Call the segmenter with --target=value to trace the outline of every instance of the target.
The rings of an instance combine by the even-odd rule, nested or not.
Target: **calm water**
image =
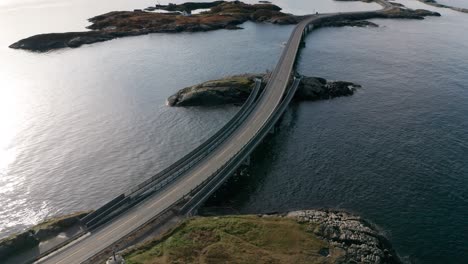
[[[468,35],[468,15],[456,12],[431,8],[440,12],[445,16],[421,21],[400,21],[374,20],[383,27],[374,29],[366,28],[321,29],[308,36],[307,45],[301,54],[299,69],[303,74],[358,82],[365,87],[354,96],[327,101],[296,104],[287,112],[280,132],[255,154],[251,177],[236,186],[247,193],[225,197],[242,213],[270,212],[323,207],[340,208],[356,212],[373,221],[384,231],[402,256],[417,263],[468,263],[468,137]],[[401,1],[408,6],[422,8],[428,7],[413,1]]]
[[[182,87],[227,75],[249,72],[262,72],[274,66],[292,27],[245,23],[245,30],[233,31],[220,31],[197,34],[160,34],[115,40],[77,49],[38,54],[8,49],[8,45],[22,38],[38,33],[83,30],[89,17],[113,10],[130,10],[149,6],[155,1],[96,1],[84,0],[58,1],[15,1],[0,3],[0,25],[2,33],[0,40],[0,118],[0,237],[22,229],[53,215],[95,208],[132,186],[161,170],[192,149],[222,126],[237,109],[233,107],[208,109],[180,109],[165,107],[165,99]],[[327,0],[322,0],[313,8],[325,12],[352,9],[374,9],[377,5],[359,4],[332,4]],[[297,11],[293,4],[288,12]]]
[[[468,8],[468,2],[464,0],[437,0],[438,3],[444,4],[456,7],[464,8]]]
[[[306,75],[353,81],[365,87],[352,97],[327,101],[296,104],[285,115],[281,131],[258,151],[252,170],[253,175],[243,199],[236,197],[239,210],[248,213],[322,207],[344,208],[359,213],[379,225],[388,235],[400,254],[419,263],[464,263],[468,257],[468,229],[465,225],[468,214],[468,74],[468,36],[468,15],[427,7],[415,1],[403,1],[409,6],[437,10],[445,16],[421,21],[394,21],[376,20],[380,28],[356,28],[322,29],[309,36],[299,64],[299,71]],[[54,1],[2,1],[0,5],[0,59],[0,220],[0,237],[20,230],[52,215],[94,208],[165,167],[201,142],[227,121],[238,110],[232,107],[203,109],[195,108],[169,108],[164,105],[167,97],[182,87],[226,75],[248,72],[261,72],[274,66],[292,27],[245,23],[244,30],[175,35],[159,34],[115,40],[78,49],[39,54],[10,50],[6,47],[20,38],[39,33],[81,30],[87,25],[86,18],[112,10],[129,10],[150,5],[153,1]],[[305,13],[375,9],[379,6],[360,3],[340,3],[329,1],[283,1],[275,2],[284,7],[286,12]]]

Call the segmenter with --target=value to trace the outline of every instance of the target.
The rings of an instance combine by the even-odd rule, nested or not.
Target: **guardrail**
[[[277,122],[297,91],[297,88],[302,78],[295,78],[293,84],[281,103],[279,107],[275,109],[273,113],[262,126],[253,138],[249,140],[249,143],[242,147],[240,151],[235,155],[223,166],[216,170],[211,176],[174,203],[146,222],[141,226],[144,226],[171,212],[178,205],[185,203],[178,211],[189,215],[209,197],[235,170],[263,139]],[[285,59],[285,52],[283,52],[280,58],[279,65]],[[273,72],[271,76],[274,76],[278,71],[278,66]],[[290,46],[291,38],[290,38],[286,46],[286,50]],[[216,180],[219,175],[225,175],[217,181]],[[98,253],[88,259],[91,259],[100,254]],[[269,85],[268,83],[267,86],[262,93],[266,90]],[[136,232],[140,229],[138,229],[133,232]],[[295,55],[297,57],[297,50]]]
[[[255,79],[256,84],[247,100],[233,118],[215,134],[198,147],[169,167],[135,187],[130,192],[121,195],[101,207],[94,212],[82,218],[82,222],[91,230],[111,219],[142,200],[160,190],[175,180],[181,175],[196,164],[202,159],[208,155],[231,134],[250,112],[253,109],[254,103],[257,98],[261,88],[261,80]]]
[[[197,190],[198,186],[189,194],[185,198],[190,195],[190,201],[185,204],[180,210],[182,212],[187,215],[193,215],[193,211],[196,209],[218,189],[224,181],[229,178],[242,163],[262,141],[271,130],[285,111],[296,92],[302,78],[295,78],[295,79],[291,87],[279,106],[259,130],[254,137],[250,139],[249,143],[244,146],[238,153],[232,157],[226,165],[219,169],[200,185],[202,187]],[[221,178],[217,177],[221,176]]]
[[[279,106],[259,130],[255,136],[235,155],[223,166],[221,167],[208,178],[170,206],[161,211],[159,214],[147,221],[132,233],[138,232],[143,227],[170,213],[179,205],[185,203],[178,211],[187,215],[191,215],[192,211],[199,206],[233,173],[244,160],[246,156],[250,154],[263,139],[280,118],[284,111],[288,106],[295,93],[302,78],[295,78],[295,79],[290,89]],[[102,253],[100,251],[88,259],[92,259]],[[125,244],[120,247],[125,249]],[[224,176],[219,179],[218,176]]]
[[[256,84],[254,88],[246,101],[233,118],[216,133],[198,147],[169,167],[139,185],[127,194],[122,194],[102,206],[91,213],[81,218],[81,222],[87,226],[88,230],[92,230],[121,213],[130,207],[143,200],[150,195],[163,188],[182,174],[170,175],[170,173],[177,169],[184,169],[184,171],[190,168],[186,163],[193,157],[198,156],[197,161],[209,154],[214,148],[227,138],[238,125],[240,121],[244,120],[247,115],[253,109],[254,103],[259,96],[261,88],[261,79],[255,79]],[[26,263],[32,263],[48,255],[62,247],[81,237],[87,233],[87,231],[82,231],[74,236],[33,258]],[[143,189],[147,189],[149,184],[153,188],[156,180],[160,180],[159,186],[151,193],[137,197],[131,197]],[[173,207],[171,207],[159,214],[154,219],[168,212]],[[194,162],[188,164],[193,166]]]

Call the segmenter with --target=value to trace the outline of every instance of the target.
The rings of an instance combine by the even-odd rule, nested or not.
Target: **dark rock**
[[[41,52],[57,49],[69,47],[76,47],[80,46],[84,44],[88,44],[105,41],[115,38],[115,36],[104,32],[94,32],[81,32],[59,33],[43,34],[30,37],[19,41],[11,45],[10,44],[10,48],[18,49],[22,49]]]
[[[179,12],[165,13],[144,12],[139,10],[133,11],[114,11],[88,19],[92,23],[88,28],[94,31],[44,34],[33,36],[19,41],[11,45],[10,48],[41,52],[68,47],[75,48],[82,45],[105,41],[121,37],[142,35],[152,33],[198,32],[221,29],[241,29],[237,26],[249,20],[256,22],[267,22],[277,24],[295,24],[302,20],[305,16],[296,16],[280,12],[281,8],[272,4],[246,4],[239,1],[230,2],[217,1],[209,3],[196,3],[190,2],[179,5],[171,4],[166,6],[157,5],[157,8],[173,11],[188,11],[203,8],[212,8],[208,12],[190,16],[182,16]],[[375,24],[365,21],[351,22],[373,18],[397,18],[420,19],[426,16],[440,16],[439,13],[423,10],[414,10],[397,7],[388,8],[383,11],[375,11],[337,14],[321,19],[315,25],[316,27],[325,26],[375,26]]]
[[[334,21],[331,21],[323,23],[319,26],[324,27],[343,27],[347,26],[354,27],[378,27],[378,25],[372,22],[363,20],[354,21],[352,20],[338,20]]]
[[[28,230],[28,231],[0,240],[0,259],[6,259],[11,256],[17,253],[34,247],[39,245],[40,241],[36,238],[32,232]]]
[[[337,259],[336,263],[357,263],[380,264],[400,264],[402,263],[390,243],[378,230],[375,226],[358,216],[343,211],[327,210],[306,210],[288,213],[287,217],[294,218],[300,223],[309,224],[308,228],[312,232],[329,243],[332,248],[319,252],[323,254],[327,252],[332,258]]]
[[[43,241],[57,235],[62,232],[73,226],[80,224],[80,219],[90,212],[79,212],[73,214],[52,218],[44,222],[39,224],[31,229],[38,240]]]
[[[467,8],[463,8],[451,6],[443,4],[441,4],[434,0],[419,0],[419,1],[432,6],[441,8],[445,8],[452,9],[452,10],[464,13],[468,13],[468,9]]]
[[[167,99],[167,105],[172,106],[210,106],[230,104],[242,104],[248,97],[254,85],[254,78],[264,78],[263,82],[266,83],[266,79],[269,75],[261,74],[243,74],[210,81],[182,89]],[[323,78],[315,77],[303,77],[295,96],[296,100],[312,100],[327,99],[342,96],[352,95],[359,85],[349,82],[338,81],[334,82],[329,82]]]
[[[65,231],[69,228],[80,223],[81,218],[90,212],[79,212],[73,214],[52,218],[41,223],[22,233],[0,240],[0,260],[5,259],[19,253],[33,248],[39,245],[40,242],[59,234],[60,233]]]
[[[322,78],[312,77],[303,77],[303,78],[296,93],[295,98],[299,100],[313,100],[326,99],[343,96],[348,96],[353,94],[355,90],[361,86],[350,82],[338,81],[332,82],[326,80]]]
[[[244,102],[248,97],[255,84],[255,78],[262,76],[260,75],[247,74],[245,75],[240,75],[228,77],[222,79],[205,82],[201,84],[185,88],[179,91],[167,99],[167,104],[170,106],[212,106],[230,104],[239,104]]]

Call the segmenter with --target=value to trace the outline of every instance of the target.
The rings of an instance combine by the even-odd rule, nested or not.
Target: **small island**
[[[374,225],[358,216],[343,211],[331,210],[306,210],[283,214],[197,217],[186,220],[164,235],[148,242],[136,246],[121,252],[128,263],[150,264],[165,263],[296,263],[351,263],[396,264],[402,263],[398,256],[387,239],[382,235]]]
[[[262,23],[270,23],[283,25],[288,24],[296,24],[305,18],[305,16],[297,16],[281,12],[281,8],[270,3],[248,4],[238,1],[229,2],[225,1],[217,1],[206,3],[194,3],[190,2],[178,5],[156,6],[145,10],[161,9],[166,12],[155,12],[138,9],[133,11],[114,11],[88,19],[92,24],[87,28],[91,31],[41,34],[22,39],[8,47],[15,49],[20,49],[38,52],[44,52],[64,48],[76,48],[83,45],[106,41],[122,37],[143,35],[153,33],[201,32],[222,29],[242,29],[238,26],[247,21]],[[426,16],[440,16],[440,13],[423,10],[413,10],[382,0],[374,0],[378,3],[387,7],[383,10],[363,12],[358,15],[339,15],[329,19],[324,19],[315,27],[355,25],[366,26],[375,25],[369,22],[357,22],[365,19],[380,18],[422,19]],[[193,10],[210,8],[208,10],[199,14],[190,14]]]
[[[243,103],[248,97],[255,84],[255,78],[262,78],[262,87],[264,87],[268,81],[269,74],[243,74],[226,77],[216,80],[207,81],[200,84],[184,88],[179,91],[167,99],[167,105],[172,106],[214,106],[231,104],[238,105]],[[342,96],[348,96],[353,94],[360,85],[351,82],[339,81],[328,81],[325,79],[317,77],[304,77],[302,79],[295,96],[295,100],[312,100],[329,99]]]

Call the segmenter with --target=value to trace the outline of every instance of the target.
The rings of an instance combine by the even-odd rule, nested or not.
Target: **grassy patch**
[[[125,257],[128,264],[185,263],[320,263],[329,263],[329,259],[319,254],[320,250],[329,246],[306,230],[306,226],[298,223],[293,219],[274,217],[238,216],[227,216],[225,217],[198,217],[187,221],[163,238],[157,241],[150,242],[128,253]]]

